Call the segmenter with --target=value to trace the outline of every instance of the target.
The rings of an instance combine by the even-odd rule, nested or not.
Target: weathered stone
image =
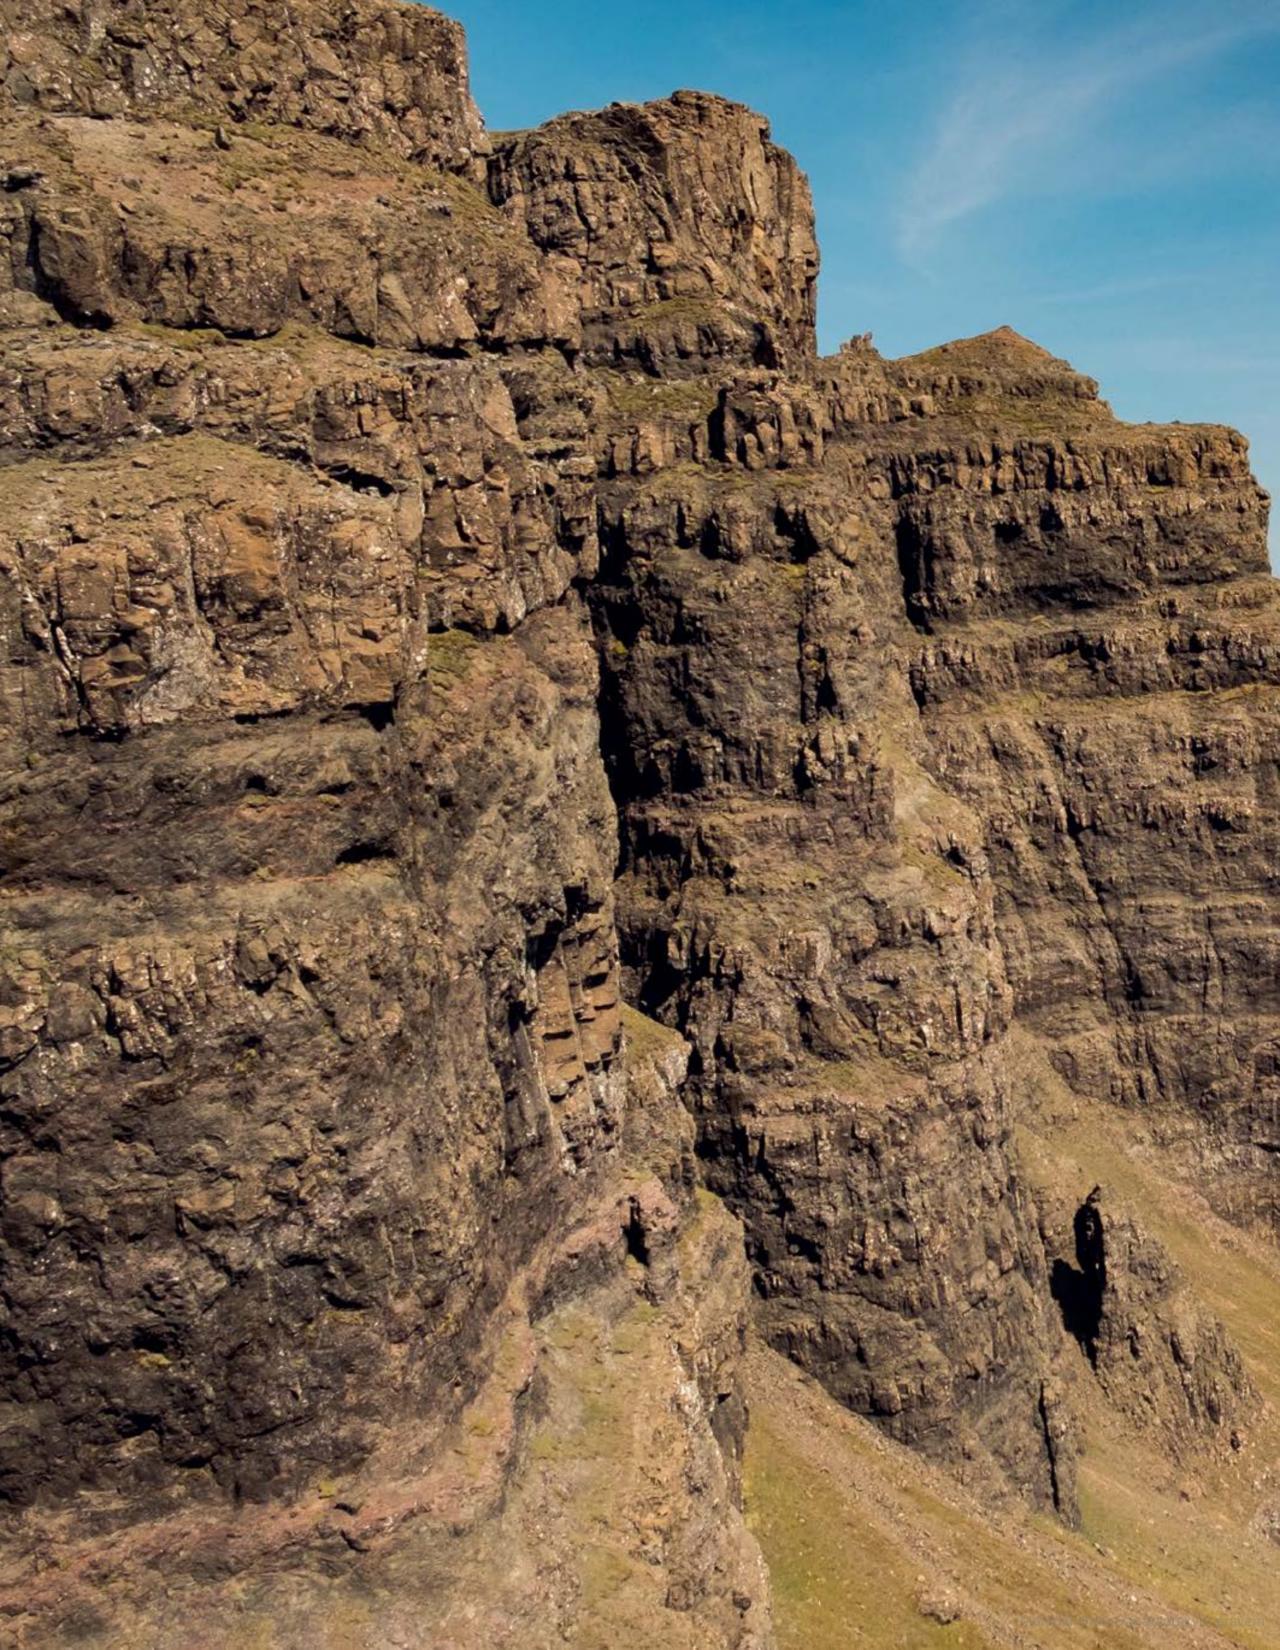
[[[1087,379],[1006,329],[893,363],[861,339],[822,362],[812,340],[816,255],[806,182],[754,113],[700,93],[569,117],[489,145],[470,102],[456,24],[387,2],[1,5],[0,764],[5,931],[0,951],[0,1485],[14,1542],[0,1603],[22,1646],[99,1639],[161,1650],[198,1608],[216,1650],[257,1634],[281,1645],[601,1642],[766,1650],[768,1587],[738,1507],[746,1318],[848,1404],[992,1494],[1009,1489],[1073,1519],[1081,1360],[1061,1320],[1072,1213],[1029,1188],[1014,1142],[1026,1098],[1014,1038],[1031,1039],[1070,1089],[1146,1110],[1224,1214],[1273,1227],[1280,1019],[1274,934],[1280,611],[1265,564],[1265,504],[1234,431],[1120,424]],[[1107,1283],[1085,1344],[1100,1401],[1175,1458],[1218,1438],[1247,1447],[1254,1396],[1234,1350],[1139,1227],[1105,1201]]]

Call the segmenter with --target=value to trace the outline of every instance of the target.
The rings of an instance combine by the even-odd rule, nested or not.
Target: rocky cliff
[[[1235,1348],[1140,1226],[1027,1180],[1014,1138],[1042,1080],[1140,1114],[1226,1217],[1275,1227],[1279,608],[1265,562],[1265,503],[1233,431],[1119,424],[1089,381],[1008,330],[893,362],[859,339],[828,361],[814,350],[816,251],[806,182],[754,113],[696,92],[489,139],[469,98],[460,30],[427,8],[371,1],[1,4],[0,514],[5,922],[0,993],[0,1488],[11,1530],[0,1601],[20,1642],[364,1644],[770,1644],[769,1583],[741,1516],[742,1347],[749,1322],[840,1400],[992,1498],[1015,1497],[1074,1521],[1081,1407],[1106,1401],[1181,1458],[1239,1447],[1257,1398]],[[1137,1379],[1125,1357],[1136,1336],[1156,1373]]]

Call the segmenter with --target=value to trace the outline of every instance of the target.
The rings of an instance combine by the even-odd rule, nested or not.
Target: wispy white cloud
[[[1266,348],[1247,352],[1180,335],[1146,336],[1112,344],[1111,353],[1114,361],[1152,373],[1167,373],[1178,378],[1219,376],[1236,382],[1253,378],[1263,378],[1273,384],[1280,369],[1280,354]]]
[[[1205,284],[1207,277],[1193,272],[1166,272],[1111,280],[1047,291],[1034,291],[1026,295],[1026,301],[1037,306],[1089,306],[1149,296],[1153,293]]]
[[[1051,189],[1069,176],[1108,186],[1104,117],[1144,86],[1211,61],[1254,38],[1280,33],[1280,12],[1274,4],[1219,7],[1211,22],[1189,4],[1154,6],[1110,24],[1072,32],[1069,14],[1057,6],[1041,11],[1039,32],[1026,33],[1026,12],[995,0],[984,11],[975,38],[959,54],[954,87],[904,188],[896,225],[896,246],[903,260],[922,270],[937,251],[947,231],[966,218],[1032,183]],[[1023,28],[1011,26],[1020,14]]]

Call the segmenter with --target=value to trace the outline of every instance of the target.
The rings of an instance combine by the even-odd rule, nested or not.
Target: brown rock
[[[388,0],[9,8],[1,56],[0,771],[5,918],[0,974],[1,1488],[15,1540],[0,1607],[26,1647],[99,1632],[159,1650],[199,1612],[218,1647],[235,1631],[337,1650],[341,1603],[362,1643],[634,1642],[766,1650],[768,1587],[739,1511],[746,1317],[847,1405],[953,1468],[980,1495],[1012,1488],[1072,1519],[1080,1358],[1062,1328],[1063,1266],[1085,1275],[1068,1210],[1035,1202],[1014,1147],[1025,1095],[1009,1032],[1030,1041],[1079,1095],[1144,1106],[1223,1214],[1275,1222],[1277,620],[1261,495],[1234,431],[1120,424],[1084,377],[1007,329],[890,363],[864,339],[819,362],[812,343],[816,254],[806,182],[751,112],[698,92],[561,119],[489,145],[470,101],[457,25]],[[1132,1215],[1099,1203],[1106,1280],[1084,1341],[1099,1399],[1171,1457],[1251,1434],[1253,1395],[1237,1354]]]

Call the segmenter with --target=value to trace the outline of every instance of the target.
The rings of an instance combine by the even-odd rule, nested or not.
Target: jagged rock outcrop
[[[1235,1423],[1257,1401],[1239,1355],[1220,1324],[1199,1307],[1161,1244],[1097,1186],[1071,1217],[1069,1235],[1064,1221],[1045,1237],[1052,1261],[1052,1286],[1067,1328],[1079,1344],[1108,1399],[1139,1427],[1158,1431],[1166,1450],[1176,1458],[1208,1441],[1238,1450],[1244,1441]]]
[[[613,1627],[672,1644],[766,1646],[768,1586],[737,1509],[746,1272],[736,1225],[698,1192],[670,1036],[637,1017],[624,1037],[611,895],[617,824],[600,754],[591,624],[573,587],[597,565],[589,391],[569,374],[582,296],[486,198],[481,130],[467,96],[456,26],[423,9],[372,4],[296,14],[275,30],[259,9],[46,8],[10,31],[6,67],[3,448],[5,894],[3,1199],[3,1496],[14,1521],[0,1609],[23,1644],[77,1637],[166,1646],[199,1599],[213,1642],[344,1643],[343,1633],[413,1633],[415,1643],[549,1643]],[[39,1585],[60,1507],[95,1509]],[[604,1435],[609,1465],[594,1488],[574,1463]]]
[[[816,250],[806,183],[757,115],[701,93],[570,117],[490,143],[470,102],[457,25],[393,0],[146,7],[126,1],[0,8],[8,27],[0,65],[0,606],[5,943],[0,950],[0,1487],[14,1535],[0,1603],[23,1642],[164,1644],[199,1597],[230,1644],[242,1605],[280,1644],[641,1642],[765,1650],[768,1588],[737,1505],[746,1317],[844,1402],[991,1491],[1075,1516],[1072,1359],[1051,1269],[1069,1259],[1018,1168],[1011,1026],[1040,1041],[1069,1085],[1154,1111],[1236,1219],[1274,1219],[1276,599],[1264,565],[1265,503],[1233,431],[1120,425],[1084,378],[1008,330],[891,363],[860,339],[826,362],[813,349]],[[1108,1345],[1155,1324],[1157,1407],[1246,1414],[1251,1399],[1224,1336],[1176,1314],[1160,1257],[1120,1221],[1128,1289],[1108,1303]],[[1102,1390],[1133,1415],[1135,1382],[1099,1353]]]
[[[520,217],[554,269],[564,271],[582,306],[583,357],[590,365],[636,365],[657,373],[706,372],[706,362],[768,365],[800,364],[813,355],[817,255],[807,183],[790,156],[772,144],[767,124],[750,110],[686,90],[651,106],[613,105],[597,114],[567,115],[498,145],[489,165],[491,195],[509,216]]]
[[[307,5],[282,8],[255,0],[219,0],[198,9],[175,0],[36,0],[8,14],[0,58],[7,117],[16,108],[105,119],[134,115],[205,127],[267,121],[389,149],[427,164],[466,170],[485,146],[482,126],[469,94],[463,30],[456,22],[427,7],[346,4],[339,0],[307,0]]]

